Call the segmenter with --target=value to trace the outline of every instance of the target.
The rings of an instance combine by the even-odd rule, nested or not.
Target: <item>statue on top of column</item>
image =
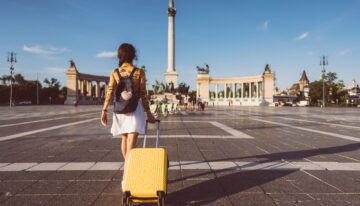
[[[170,0],[169,2],[168,15],[171,16],[175,16],[176,14],[176,8],[174,6],[174,0]]]
[[[210,70],[209,69],[209,65],[207,64],[205,64],[204,67],[196,66],[196,67],[198,74],[209,74]]]
[[[77,69],[75,63],[73,59],[71,59],[69,60],[70,64],[70,68],[73,68]]]
[[[266,64],[265,66],[264,73],[271,73],[271,65],[270,64]]]

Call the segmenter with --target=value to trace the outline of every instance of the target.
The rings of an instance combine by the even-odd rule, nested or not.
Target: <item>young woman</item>
[[[139,134],[145,134],[145,122],[144,109],[147,114],[147,118],[150,123],[154,123],[155,119],[150,111],[149,105],[147,97],[145,71],[139,68],[135,72],[132,79],[134,87],[134,92],[139,92],[139,101],[136,109],[134,112],[126,114],[113,114],[113,121],[111,129],[112,136],[116,136],[121,135],[122,137],[121,149],[126,165],[127,156],[130,150],[136,146],[137,139]],[[133,71],[134,67],[133,62],[137,57],[135,48],[131,44],[125,43],[118,48],[119,69],[118,69],[122,77],[128,76]],[[106,127],[107,121],[107,109],[117,85],[117,83],[119,80],[118,74],[113,70],[110,75],[110,79],[104,104],[102,111],[101,118],[101,122],[104,127]]]

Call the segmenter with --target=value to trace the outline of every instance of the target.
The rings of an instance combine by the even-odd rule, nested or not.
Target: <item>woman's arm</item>
[[[144,70],[140,69],[140,95],[144,109],[147,113],[150,113],[150,110],[148,98],[146,87],[146,79]]]
[[[117,83],[113,75],[113,70],[110,75],[110,78],[108,86],[106,93],[105,101],[104,102],[103,111],[106,111],[111,100],[113,95],[114,89],[116,87]]]

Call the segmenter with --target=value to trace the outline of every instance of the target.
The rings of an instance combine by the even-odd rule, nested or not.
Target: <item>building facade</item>
[[[106,93],[107,87],[109,81],[109,77],[86,74],[78,72],[74,62],[70,61],[71,65],[66,74],[67,78],[67,95],[66,99],[65,104],[98,104],[103,101]]]
[[[273,104],[274,88],[274,74],[271,69],[270,65],[266,64],[263,74],[255,76],[236,77],[226,78],[213,78],[209,76],[209,72],[198,72],[196,83],[197,98],[198,96],[204,101],[209,103],[209,105],[235,105],[252,106],[271,105]]]
[[[308,78],[305,70],[304,69],[300,79],[299,78],[299,82],[292,85],[288,92],[288,94],[293,96],[297,96],[301,99],[299,100],[308,100],[309,98],[309,80]]]

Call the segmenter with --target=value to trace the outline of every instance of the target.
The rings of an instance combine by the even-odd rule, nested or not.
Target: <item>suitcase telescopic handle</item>
[[[156,134],[156,145],[157,149],[159,147],[160,131],[160,120],[156,120],[157,125],[156,126],[157,131]],[[149,121],[147,120],[146,119],[145,132],[143,146],[144,149],[146,147],[147,133],[148,125]]]

